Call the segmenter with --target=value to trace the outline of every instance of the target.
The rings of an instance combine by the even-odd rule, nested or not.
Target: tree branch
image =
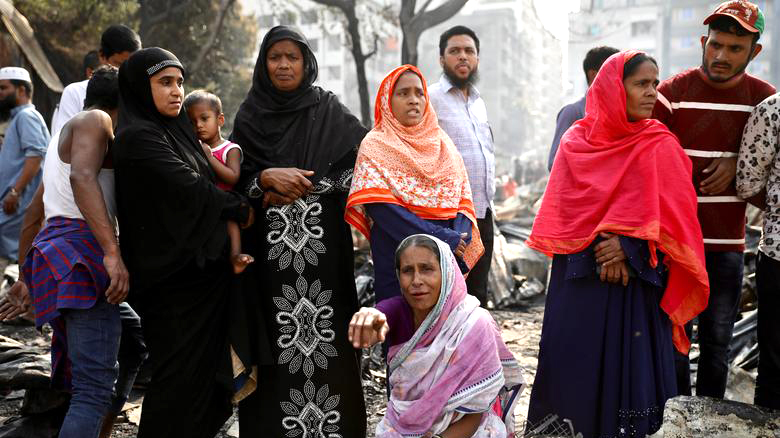
[[[378,51],[379,34],[374,34],[373,50],[368,53],[363,55],[364,59],[368,59],[375,55]]]
[[[166,0],[166,7],[165,11],[153,16],[151,14],[151,9],[149,5],[146,1],[139,1],[144,16],[142,19],[143,25],[148,31],[148,29],[169,19],[172,14],[183,12],[188,6],[187,2],[180,1],[178,5],[173,6],[173,0]]]
[[[229,10],[235,2],[235,0],[221,0],[217,16],[214,25],[207,41],[202,47],[190,68],[190,73],[194,76],[196,75],[208,54],[213,48],[222,29],[226,15]]]
[[[469,0],[447,0],[431,11],[427,10],[432,0],[427,0],[419,12],[414,12],[416,0],[402,0],[401,9],[399,15],[399,20],[403,35],[402,48],[402,63],[417,64],[417,46],[419,38],[423,31],[443,22],[456,14],[465,4]]]
[[[425,12],[429,6],[431,4],[432,0],[427,0],[420,9],[417,13],[417,14],[421,14]]]
[[[372,52],[365,54],[362,49],[362,42],[360,26],[360,21],[357,15],[356,6],[356,0],[313,0],[315,3],[339,9],[343,14],[346,20],[343,24],[351,43],[351,51],[355,64],[361,111],[361,121],[366,126],[371,126],[371,116],[369,95],[365,71],[365,61],[376,53],[378,49],[379,34],[374,33],[374,47]]]
[[[399,14],[400,23],[402,28],[409,23],[414,19],[415,15],[416,0],[402,0],[401,6]]]
[[[350,0],[312,0],[315,2],[326,6],[338,8],[344,12],[350,7],[349,3],[351,3]]]
[[[448,0],[438,7],[430,11],[422,12],[414,15],[409,25],[410,28],[420,32],[437,25],[445,21],[456,14],[467,2],[469,0]]]

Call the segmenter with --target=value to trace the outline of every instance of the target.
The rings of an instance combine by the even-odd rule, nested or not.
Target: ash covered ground
[[[536,369],[536,363],[543,311],[543,294],[527,305],[509,310],[496,310],[491,312],[502,329],[505,342],[524,368],[524,377],[529,384],[523,393],[515,411],[517,425],[521,425],[527,411],[530,389]],[[385,373],[383,367],[373,364],[364,375],[364,391],[368,416],[368,437],[373,437],[375,426],[385,412],[386,401],[385,382]],[[43,333],[37,332],[33,327],[4,324],[0,324],[0,335],[13,339],[27,346],[32,346],[48,353],[50,338],[50,331],[45,329]],[[135,437],[137,432],[137,422],[140,411],[139,407],[142,400],[142,391],[134,390],[123,414],[117,421],[112,437],[121,438]],[[24,395],[23,390],[5,392],[0,399],[0,424],[14,422],[20,415],[20,409]],[[238,427],[235,414],[226,424],[218,438],[238,437]]]

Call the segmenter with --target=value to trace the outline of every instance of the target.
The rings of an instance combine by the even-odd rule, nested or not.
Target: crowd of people
[[[440,79],[430,86],[416,66],[400,65],[379,84],[370,131],[332,93],[317,86],[318,62],[305,36],[291,26],[272,27],[262,41],[249,90],[227,139],[222,132],[225,119],[219,97],[203,89],[185,94],[186,67],[168,49],[143,47],[137,33],[121,24],[104,31],[98,52],[85,58],[86,80],[66,86],[50,129],[31,103],[31,74],[19,66],[0,68],[0,109],[10,116],[0,154],[0,268],[17,259],[24,275],[0,303],[2,320],[32,314],[37,327],[52,327],[52,386],[72,393],[59,437],[107,437],[144,360],[153,370],[143,401],[138,437],[213,437],[238,405],[240,436],[365,437],[366,413],[360,376],[359,351],[381,342],[388,372],[388,407],[375,432],[376,437],[508,437],[514,434],[514,406],[524,385],[521,367],[503,342],[499,326],[485,309],[493,240],[494,145],[485,105],[476,86],[481,41],[471,29],[457,25],[439,36]],[[583,65],[590,89],[584,99],[562,109],[550,158],[551,177],[527,245],[553,257],[536,375],[528,415],[530,424],[543,424],[553,416],[568,419],[584,437],[643,437],[660,429],[666,399],[691,392],[688,358],[692,320],[698,317],[699,363],[695,394],[723,398],[726,384],[728,347],[740,297],[746,201],[764,208],[765,222],[758,263],[760,361],[755,403],[780,410],[780,328],[774,315],[780,282],[780,97],[772,86],[744,72],[760,51],[765,21],[756,4],[729,0],[704,19],[703,64],[660,82],[657,60],[642,52],[601,47],[590,51]],[[376,307],[359,308],[355,284],[351,226],[369,239],[375,271]]]

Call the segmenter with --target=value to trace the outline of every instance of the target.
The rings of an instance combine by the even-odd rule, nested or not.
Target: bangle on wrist
[[[10,194],[16,197],[20,196],[19,195],[19,192],[17,191],[15,187],[11,187],[8,192]]]
[[[261,198],[265,192],[262,188],[260,184],[260,177],[258,174],[258,177],[252,180],[247,190],[247,196],[254,199]]]

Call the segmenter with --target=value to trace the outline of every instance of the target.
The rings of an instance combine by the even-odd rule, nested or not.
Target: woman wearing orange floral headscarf
[[[430,234],[449,244],[463,272],[471,268],[484,251],[479,235],[468,178],[462,158],[446,133],[440,129],[435,112],[429,102],[427,90],[422,73],[415,66],[405,65],[394,69],[381,83],[376,99],[374,128],[363,140],[359,150],[344,218],[370,240],[375,270],[376,301],[400,295],[400,290],[394,267],[394,254],[399,242],[413,234]]]

